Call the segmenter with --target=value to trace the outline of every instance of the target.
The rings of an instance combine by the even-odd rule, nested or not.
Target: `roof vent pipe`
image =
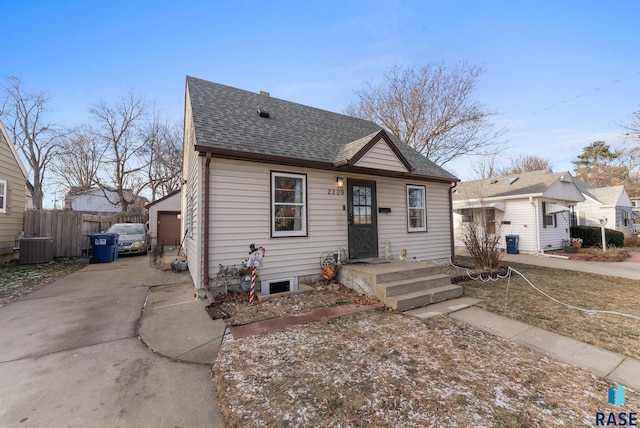
[[[257,112],[259,116],[265,118],[269,118],[270,116],[269,112],[266,111],[262,109],[257,109]]]

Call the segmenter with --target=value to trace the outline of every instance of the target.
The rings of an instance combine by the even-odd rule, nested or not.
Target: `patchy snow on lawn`
[[[427,321],[383,310],[376,310],[235,340],[229,334],[224,337],[214,369],[214,380],[222,413],[229,426],[400,426],[407,427],[438,426],[505,426],[594,425],[596,411],[613,411],[607,400],[608,383],[591,374],[475,329],[447,317],[438,317]],[[640,397],[628,389],[627,405],[631,412],[640,408]]]

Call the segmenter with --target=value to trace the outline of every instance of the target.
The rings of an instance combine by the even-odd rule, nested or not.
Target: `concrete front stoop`
[[[357,264],[349,264],[342,266],[338,273],[338,279],[341,284],[367,295],[377,297],[383,301],[385,305],[399,311],[405,311],[459,297],[463,294],[463,287],[452,284],[450,276],[443,273],[443,265],[430,262],[415,262],[392,260],[370,262],[364,261]]]

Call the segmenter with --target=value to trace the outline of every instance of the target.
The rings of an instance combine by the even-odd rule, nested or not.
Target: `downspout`
[[[204,196],[203,219],[203,234],[204,238],[203,247],[204,257],[203,264],[202,287],[211,303],[213,301],[210,295],[209,286],[209,203],[210,195],[209,197],[210,185],[210,171],[211,153],[207,152],[205,161],[204,182]]]
[[[449,209],[450,219],[450,233],[451,255],[451,262],[455,264],[455,239],[453,217],[453,195],[452,197],[453,192],[458,184],[457,180],[450,186],[449,197],[449,205],[450,211]]]
[[[535,226],[534,230],[535,234],[535,240],[536,251],[535,255],[539,256],[543,256],[551,258],[568,259],[570,258],[568,256],[554,255],[550,254],[546,254],[540,249],[539,236],[539,219],[538,215],[539,213],[537,201],[533,202],[533,197],[530,196],[529,199],[530,203],[534,206],[534,214],[535,218],[534,222]]]
[[[529,197],[529,202],[533,205],[534,209],[534,237],[535,251],[535,255],[540,255],[541,251],[540,249],[539,236],[539,220],[538,213],[539,215],[538,208],[537,199],[534,201],[532,196]]]

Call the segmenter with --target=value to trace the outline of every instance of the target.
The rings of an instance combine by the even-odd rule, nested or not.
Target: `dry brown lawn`
[[[493,282],[469,281],[461,284],[465,286],[465,295],[479,298],[483,300],[478,306],[495,313],[514,319],[615,352],[621,353],[636,359],[640,359],[640,320],[612,314],[584,312],[566,307],[547,298],[533,288],[520,275],[515,275],[510,279],[504,279]],[[553,297],[567,304],[585,309],[591,309],[618,312],[640,317],[640,282],[634,280],[593,274],[546,268],[512,263],[511,266],[523,275],[538,288]]]
[[[611,383],[582,370],[496,337],[444,316],[424,321],[388,310],[375,310],[330,320],[312,323],[241,339],[225,336],[214,367],[214,380],[221,411],[228,426],[300,427],[315,426],[350,427],[470,426],[541,427],[554,425],[577,426],[594,426],[596,412],[637,411],[640,407],[640,395],[628,389],[626,404],[617,409],[607,403],[607,390]],[[259,302],[253,309],[244,302],[226,303],[222,306],[233,313],[232,322],[240,323],[269,318],[269,314],[291,314],[329,305],[357,302],[361,297],[349,290],[332,286],[304,294]],[[476,289],[485,293],[490,289],[501,297],[495,306],[504,305],[504,294],[497,293],[501,283],[483,284]],[[513,292],[517,282],[512,278],[509,288],[509,300],[518,301],[522,298]],[[558,308],[542,311],[552,317]]]

